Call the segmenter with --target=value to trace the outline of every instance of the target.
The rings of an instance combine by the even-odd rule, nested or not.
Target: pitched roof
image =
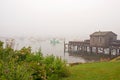
[[[114,34],[116,37],[117,35],[111,31],[97,31],[99,32],[95,32],[89,36],[104,36],[110,33]]]

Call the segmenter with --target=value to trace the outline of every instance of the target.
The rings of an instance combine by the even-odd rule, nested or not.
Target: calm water
[[[18,49],[18,50],[25,46],[26,47],[31,46],[32,47],[32,51],[34,52],[40,49],[41,49],[42,52],[44,56],[53,54],[54,55],[60,57],[65,60],[69,63],[79,62],[83,63],[87,62],[86,61],[84,58],[75,56],[69,56],[69,54],[68,53],[64,53],[64,41],[63,40],[59,40],[59,43],[53,44],[51,42],[52,39],[47,39],[43,40],[41,39],[27,38],[15,38],[14,43],[14,49]],[[6,38],[1,38],[0,40],[1,40],[6,43]]]

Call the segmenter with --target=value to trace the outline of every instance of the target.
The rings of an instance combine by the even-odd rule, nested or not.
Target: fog
[[[120,39],[120,0],[0,0],[0,36],[40,36],[45,37],[49,36],[56,37],[74,37],[85,38],[89,38],[89,34],[90,34],[96,31],[111,31],[115,32],[118,36]]]

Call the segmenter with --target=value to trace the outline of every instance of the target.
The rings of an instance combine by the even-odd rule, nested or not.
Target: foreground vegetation
[[[104,62],[94,63],[90,63],[82,64],[71,67],[70,66],[71,76],[63,79],[64,80],[120,80],[120,61],[115,61],[113,62]]]
[[[8,46],[4,48],[3,47],[3,42],[0,42],[0,80],[120,80],[120,57],[117,58],[110,61],[111,62],[106,62],[90,63],[82,64],[74,66],[70,67],[72,66],[67,67],[65,61],[64,61],[59,58],[52,55],[51,55],[44,57],[41,52],[42,51],[35,52],[31,52],[31,48],[30,47],[26,48],[24,47],[20,50],[14,50],[10,47]]]
[[[0,80],[60,80],[64,77],[67,77],[69,75],[69,71],[66,65],[65,61],[64,61],[59,58],[52,55],[44,57],[43,56],[41,52],[42,51],[40,51],[33,53],[32,54],[31,49],[30,47],[26,48],[24,47],[20,50],[14,50],[9,46],[8,46],[4,48],[3,47],[3,42],[0,41]]]

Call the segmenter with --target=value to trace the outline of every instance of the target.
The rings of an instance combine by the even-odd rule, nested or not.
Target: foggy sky
[[[43,36],[70,36],[72,35],[81,37],[86,36],[87,36],[95,31],[112,31],[119,35],[120,37],[120,0],[0,0],[0,36],[21,36],[28,35],[32,36],[36,35]]]

